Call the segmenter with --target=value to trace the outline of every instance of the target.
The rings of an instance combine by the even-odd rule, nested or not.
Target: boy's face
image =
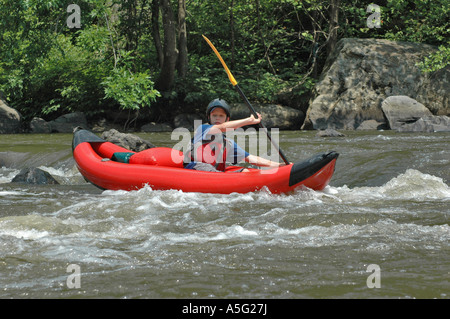
[[[229,120],[225,111],[220,107],[215,107],[210,114],[210,122],[212,125],[216,125],[221,124]]]

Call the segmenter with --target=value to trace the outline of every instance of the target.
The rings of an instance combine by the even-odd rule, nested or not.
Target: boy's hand
[[[251,125],[255,124],[259,124],[261,122],[262,118],[261,114],[259,113],[257,113],[258,118],[255,118],[253,114],[248,118],[249,120],[249,124]]]

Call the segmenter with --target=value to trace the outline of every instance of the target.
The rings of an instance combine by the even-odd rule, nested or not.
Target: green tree
[[[10,103],[29,119],[35,116],[54,117],[66,112],[83,111],[89,116],[96,116],[114,108],[135,110],[141,107],[147,107],[154,102],[159,93],[154,90],[148,66],[132,58],[137,48],[130,46],[130,33],[119,34],[118,3],[105,4],[101,1],[92,0],[81,2],[82,29],[69,29],[66,24],[67,12],[67,1],[23,1],[1,0],[1,9],[12,13],[0,16],[1,35],[0,70],[0,89],[4,92]],[[127,51],[125,47],[130,47],[132,51]],[[123,91],[115,91],[121,86]]]
[[[10,105],[19,110],[28,120],[37,115],[50,119],[66,112],[82,111],[92,118],[116,110],[123,110],[155,120],[170,120],[173,115],[182,112],[203,112],[204,106],[214,97],[221,97],[235,103],[241,99],[229,83],[221,65],[201,36],[205,34],[213,41],[249,98],[256,102],[277,102],[281,97],[290,96],[290,105],[305,110],[308,105],[309,96],[330,52],[337,41],[345,37],[368,37],[402,41],[420,42],[439,46],[439,50],[425,59],[419,66],[426,72],[433,72],[449,65],[449,0],[383,0],[377,2],[380,9],[380,28],[370,28],[367,23],[369,6],[373,0],[238,0],[215,1],[155,0],[86,0],[77,2],[81,8],[81,29],[66,26],[68,0],[0,0],[0,88]]]

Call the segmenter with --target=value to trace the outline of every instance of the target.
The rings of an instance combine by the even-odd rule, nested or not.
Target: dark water
[[[102,191],[85,182],[75,167],[71,155],[71,135],[0,135],[0,298],[337,298],[450,298],[450,229],[449,222],[450,186],[450,133],[400,134],[393,132],[349,132],[345,138],[315,138],[315,132],[280,132],[280,144],[290,161],[297,161],[323,151],[334,150],[341,153],[331,185],[321,192],[303,190],[287,195],[274,195],[263,191],[246,194],[215,195],[172,191],[154,191],[149,188],[131,192],[117,191]],[[50,172],[62,185],[43,186],[12,184],[11,180],[23,167],[38,166]],[[173,146],[169,132],[140,135],[160,146]]]

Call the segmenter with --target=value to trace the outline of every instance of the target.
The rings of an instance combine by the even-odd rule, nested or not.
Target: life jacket
[[[223,134],[219,134],[223,137],[219,138],[217,142],[216,139],[217,135],[212,135],[210,140],[201,140],[201,143],[194,143],[192,138],[190,150],[187,157],[192,161],[207,163],[213,165],[217,170],[221,171],[225,171],[226,167],[227,147],[228,142]]]

